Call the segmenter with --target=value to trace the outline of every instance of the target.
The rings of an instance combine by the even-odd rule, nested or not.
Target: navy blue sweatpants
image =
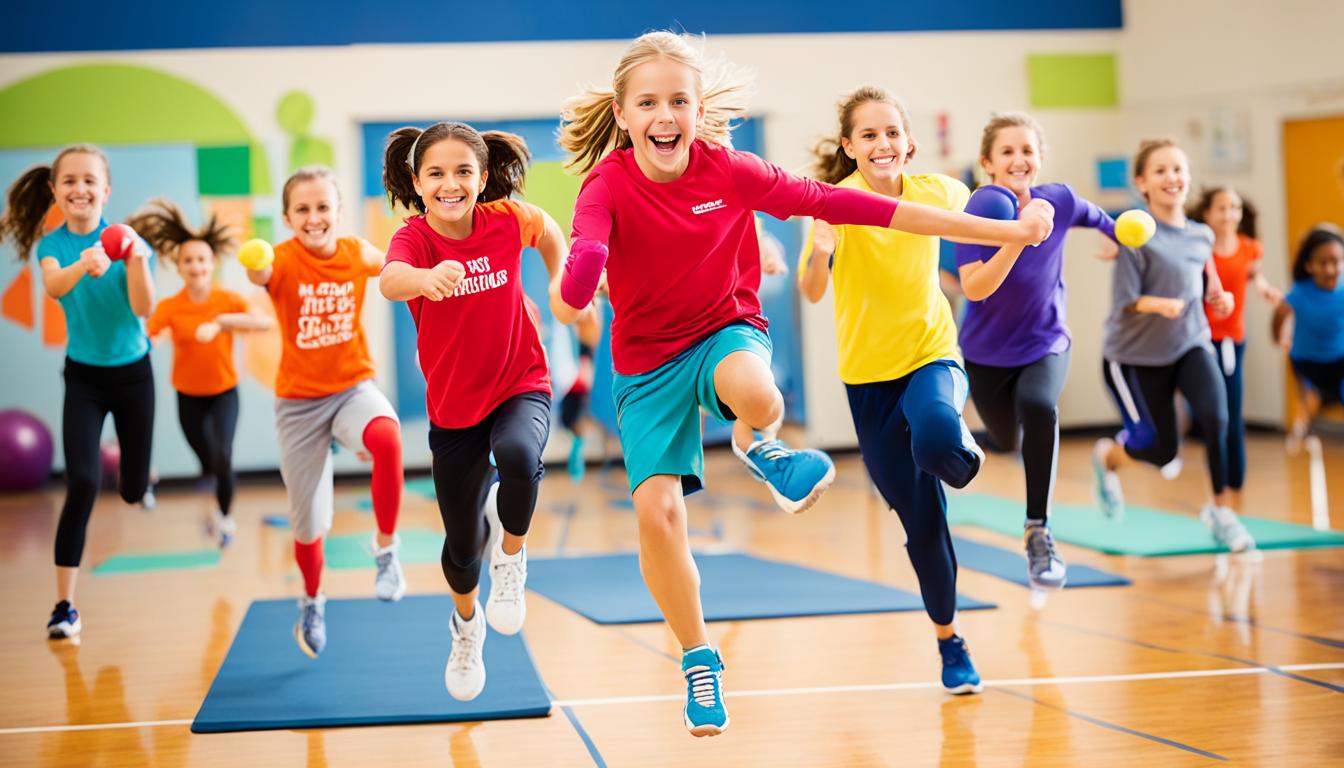
[[[897,512],[907,535],[907,552],[919,581],[921,594],[930,618],[938,625],[951,624],[955,617],[957,566],[946,517],[947,507],[942,481],[958,489],[969,483],[979,468],[979,457],[964,443],[961,414],[967,395],[967,374],[953,361],[934,361],[897,380],[845,386],[864,464],[885,501]]]

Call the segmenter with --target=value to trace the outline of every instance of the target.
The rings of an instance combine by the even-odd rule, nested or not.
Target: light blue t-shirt
[[[149,353],[150,346],[143,319],[134,314],[129,303],[125,262],[115,261],[100,278],[84,277],[59,300],[65,315],[67,331],[67,357],[82,364],[110,367],[126,365],[137,361]],[[100,235],[108,223],[102,220],[92,233],[80,235],[72,233],[65,224],[42,238],[37,247],[38,264],[44,258],[54,258],[62,268],[77,262],[82,251],[98,243]],[[151,250],[149,266],[152,274],[155,258]]]
[[[1285,298],[1294,312],[1293,329],[1293,341],[1289,356],[1293,360],[1326,363],[1331,363],[1344,359],[1344,280],[1332,291],[1325,291],[1309,279],[1296,282]]]

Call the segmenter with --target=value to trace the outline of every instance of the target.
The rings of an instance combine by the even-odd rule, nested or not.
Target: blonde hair
[[[745,116],[754,87],[752,73],[734,66],[722,56],[707,60],[702,50],[703,38],[666,31],[654,31],[640,36],[625,51],[614,72],[611,87],[587,86],[583,92],[567,101],[562,112],[562,123],[558,138],[560,146],[573,156],[566,162],[566,168],[573,173],[586,173],[612,150],[628,148],[632,145],[629,134],[616,123],[612,107],[623,101],[631,71],[645,63],[665,58],[691,68],[695,78],[697,94],[704,108],[704,115],[696,125],[696,137],[725,146],[729,145],[733,119]]]
[[[993,114],[983,130],[980,148],[980,159],[989,160],[994,141],[1001,130],[1010,127],[1023,127],[1033,131],[1036,135],[1040,154],[1044,155],[1045,149],[1045,137],[1044,132],[1039,123],[1031,116],[1024,112],[1006,112]]]
[[[847,96],[837,105],[840,129],[838,136],[829,136],[818,141],[811,150],[814,157],[813,176],[826,183],[835,184],[853,174],[857,169],[857,162],[846,154],[841,140],[847,138],[854,131],[853,116],[858,107],[871,102],[888,104],[896,109],[902,122],[902,126],[910,141],[910,149],[904,161],[908,161],[915,156],[916,144],[912,136],[909,115],[903,102],[886,89],[875,86],[863,86]]]
[[[323,180],[329,182],[336,194],[338,203],[341,202],[339,187],[333,170],[329,167],[317,165],[302,167],[296,170],[286,181],[282,189],[282,213],[287,214],[292,189],[297,183],[316,180]]]
[[[1138,178],[1144,175],[1147,163],[1153,153],[1160,149],[1170,147],[1180,149],[1175,139],[1165,138],[1147,139],[1142,140],[1134,160],[1134,177]]]

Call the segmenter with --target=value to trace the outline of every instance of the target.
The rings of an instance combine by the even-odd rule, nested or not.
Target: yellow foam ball
[[[1132,248],[1138,248],[1146,244],[1155,233],[1156,225],[1151,215],[1145,211],[1137,209],[1133,209],[1123,213],[1116,219],[1115,232],[1116,239],[1122,244]]]
[[[243,243],[238,252],[238,260],[246,268],[255,271],[264,270],[272,264],[274,259],[273,247],[267,241],[260,239],[253,239]]]

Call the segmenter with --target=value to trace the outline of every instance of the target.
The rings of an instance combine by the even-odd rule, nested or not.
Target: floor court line
[[[1111,675],[1079,676],[985,680],[984,685],[989,687],[1060,685],[1151,681],[1209,677],[1226,677],[1276,673],[1280,671],[1303,671],[1344,669],[1344,661],[1279,665],[1274,667],[1262,666]],[[917,682],[726,691],[726,699],[742,698],[933,689],[941,688],[941,683],[934,681]],[[191,719],[114,723],[0,728],[0,736],[77,731],[182,726],[191,724]],[[684,700],[684,693],[586,699],[552,700],[553,707],[583,707],[678,701]]]

